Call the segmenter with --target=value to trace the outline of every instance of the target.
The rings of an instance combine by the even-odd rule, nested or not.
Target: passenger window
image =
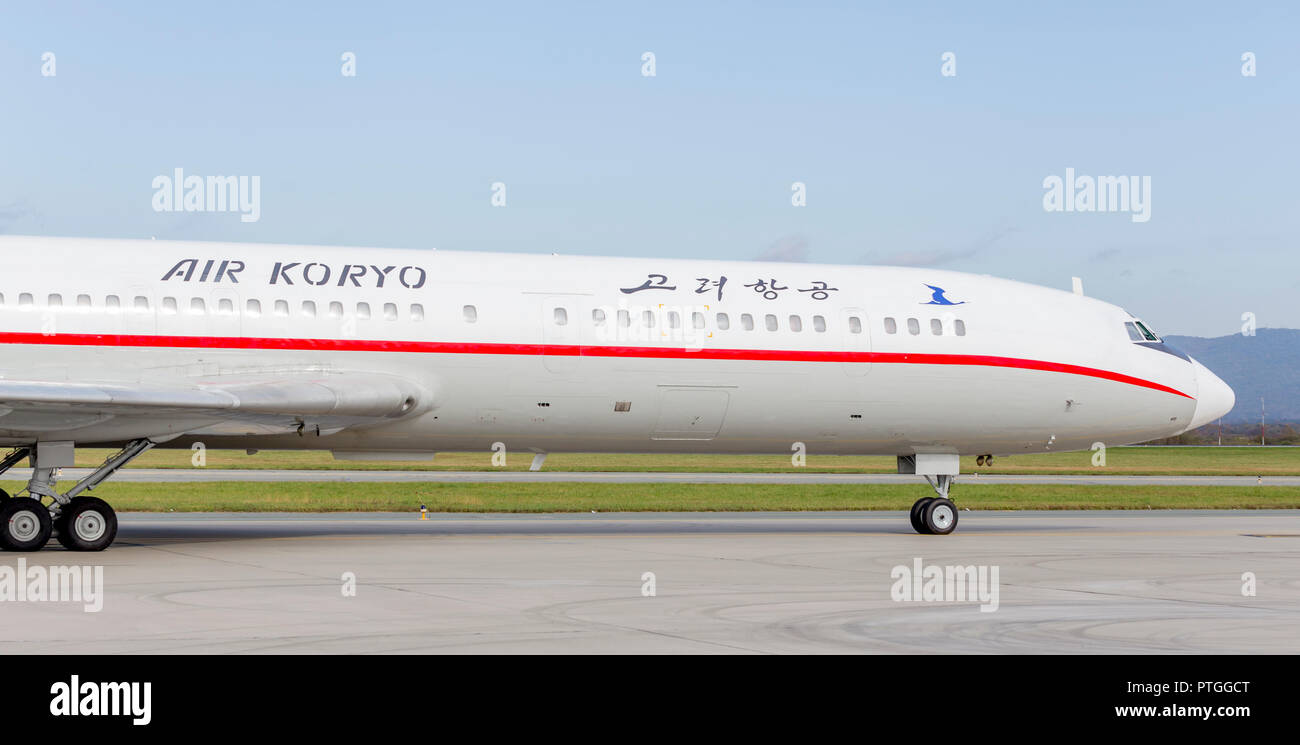
[[[463,314],[463,320],[468,323],[476,323],[477,319],[477,313],[476,306],[472,305],[464,305],[462,310]]]
[[[813,318],[813,327],[816,332],[821,333],[826,331],[826,325],[825,318],[820,315],[815,315]]]
[[[856,316],[849,316],[848,322],[850,334],[862,334],[862,323],[860,317]]]
[[[301,312],[304,317],[316,317],[316,305],[314,301],[303,301],[301,305]]]
[[[175,298],[169,297],[164,297],[162,301],[162,312],[166,314],[175,314],[177,311],[177,303]]]
[[[908,318],[907,323],[909,334],[914,335],[920,335],[920,328],[918,319],[914,318]]]
[[[343,314],[343,307],[341,302],[333,301],[328,304],[328,316],[334,318],[341,318]]]
[[[19,304],[20,308],[31,308],[33,305],[33,296],[29,293],[21,293],[19,297]]]
[[[189,311],[191,315],[201,315],[206,313],[206,309],[204,300],[200,298],[192,298],[191,301]]]
[[[777,317],[772,314],[765,314],[765,328],[769,331],[778,331],[778,324]]]
[[[424,320],[424,310],[422,304],[411,304],[409,309],[411,320],[419,322]]]
[[[143,296],[136,296],[134,299],[134,307],[137,312],[148,312],[150,308],[150,304],[148,298]]]
[[[392,303],[384,303],[383,310],[385,320],[394,321],[398,317],[396,304]]]
[[[597,308],[592,311],[593,322],[596,327],[603,327],[606,322],[606,315],[604,309]]]
[[[966,328],[963,320],[956,320],[954,325],[955,331],[956,336],[966,336]]]
[[[250,317],[259,317],[261,314],[261,305],[259,300],[253,299],[249,299],[246,303],[246,314]],[[137,301],[141,299],[137,297]]]
[[[673,329],[681,328],[680,315],[677,311],[669,311],[668,318],[669,327]]]
[[[931,319],[930,322],[931,333],[937,336],[941,336],[943,333],[943,325],[941,319]]]
[[[222,298],[218,300],[218,306],[217,311],[218,315],[222,315],[229,316],[234,314],[234,310],[233,301],[228,298]]]
[[[356,310],[356,315],[358,319],[369,320],[371,316],[370,307],[368,303],[364,302],[358,302]]]
[[[560,326],[567,325],[567,311],[565,308],[557,307],[553,311],[553,317],[555,325]]]
[[[716,313],[716,323],[718,328],[722,330],[729,330],[729,316],[725,313]]]
[[[800,332],[802,329],[802,320],[800,316],[796,315],[791,315],[788,319],[790,329],[795,332]]]
[[[116,311],[120,310],[120,300],[118,296],[114,295],[107,295],[105,306],[111,311]],[[0,304],[3,304],[3,297],[0,295]]]
[[[78,294],[76,302],[77,306],[83,308],[91,308],[91,299],[89,295],[85,294]]]
[[[692,312],[692,324],[695,329],[703,329],[705,326],[705,318],[703,313],[697,312]]]
[[[655,325],[654,313],[648,309],[642,312],[642,326],[646,328],[653,328]]]
[[[49,294],[47,300],[47,307],[62,307],[62,301],[61,294]]]
[[[287,317],[289,314],[289,307],[287,301],[283,300],[276,300],[274,303],[274,314],[278,316],[283,316]]]
[[[741,315],[742,328],[747,331],[752,331],[755,327],[753,318],[751,314],[746,313]]]
[[[897,324],[895,319],[891,317],[886,317],[884,320],[884,329],[887,334],[897,334]]]
[[[626,328],[630,327],[630,313],[626,310],[617,310],[618,325],[621,327]]]

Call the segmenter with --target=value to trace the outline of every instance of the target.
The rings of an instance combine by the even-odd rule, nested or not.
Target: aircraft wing
[[[297,373],[230,375],[196,379],[131,383],[0,380],[0,433],[12,437],[35,435],[40,438],[99,439],[96,433],[123,430],[122,438],[160,434],[275,434],[307,428],[334,431],[350,426],[411,415],[429,407],[431,394],[414,381],[388,375],[360,373]]]

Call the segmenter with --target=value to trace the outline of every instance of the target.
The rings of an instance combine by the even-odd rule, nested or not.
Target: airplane
[[[431,459],[436,452],[504,450],[524,453],[589,452],[894,455],[900,472],[923,477],[936,494],[916,501],[909,518],[918,534],[950,534],[959,520],[951,490],[963,454],[983,457],[1086,449],[1169,437],[1211,422],[1233,408],[1234,391],[1200,363],[1165,343],[1141,320],[1117,306],[1081,294],[987,276],[921,268],[279,245],[0,236],[9,267],[0,280],[0,446],[13,448],[0,462],[0,473],[27,458],[34,472],[18,495],[0,494],[0,548],[37,551],[53,538],[70,551],[103,551],[116,536],[117,518],[110,504],[86,493],[150,448],[328,449],[338,459]],[[79,446],[120,448],[91,474],[65,489],[57,481]]]

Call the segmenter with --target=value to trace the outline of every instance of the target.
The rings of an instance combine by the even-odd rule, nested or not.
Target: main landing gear
[[[42,549],[52,536],[66,549],[74,551],[100,551],[112,544],[117,531],[117,517],[111,506],[102,499],[80,495],[92,489],[136,457],[152,448],[156,444],[146,438],[133,441],[66,492],[60,493],[55,488],[57,468],[72,465],[73,442],[39,443],[34,447],[19,447],[0,460],[0,474],[30,455],[33,473],[24,493],[12,497],[0,490],[0,549],[12,551],[34,551]],[[45,497],[52,500],[47,507]]]

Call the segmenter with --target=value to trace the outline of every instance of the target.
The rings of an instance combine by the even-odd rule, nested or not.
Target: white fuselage
[[[9,267],[0,278],[0,374],[9,379],[142,385],[296,370],[385,375],[412,381],[429,395],[406,416],[317,434],[308,416],[301,434],[174,417],[57,413],[0,415],[0,444],[65,439],[88,445],[151,437],[178,445],[201,439],[212,447],[301,448],[379,452],[490,451],[497,442],[514,451],[787,453],[800,442],[810,454],[1027,453],[1116,445],[1170,436],[1225,413],[1222,381],[1162,344],[1130,340],[1125,310],[1093,298],[996,278],[928,269],[676,259],[643,259],[267,245],[6,237],[0,240]]]

